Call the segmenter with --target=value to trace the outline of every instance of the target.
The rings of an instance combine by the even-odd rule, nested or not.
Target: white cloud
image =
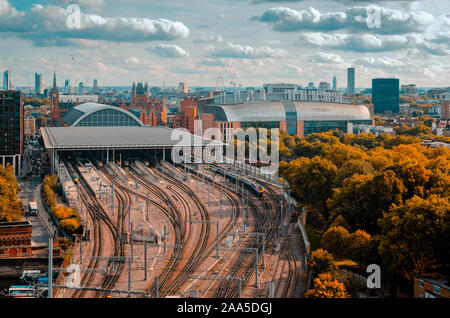
[[[161,57],[172,58],[180,58],[189,57],[190,53],[186,51],[182,48],[180,46],[172,44],[158,44],[148,48],[148,50],[153,52]]]
[[[209,35],[203,35],[193,41],[195,43],[219,43],[223,42],[223,37],[221,36]]]
[[[327,31],[350,30],[354,32],[358,32],[369,31],[381,34],[397,34],[415,32],[424,32],[436,19],[432,14],[422,11],[418,11],[406,12],[394,9],[387,8],[376,5],[369,5],[367,6],[360,6],[350,7],[341,12],[337,11],[333,12],[322,12],[312,7],[302,10],[297,10],[285,7],[280,7],[270,8],[257,18],[260,22],[268,23],[275,31]],[[368,22],[368,18],[379,16],[380,27],[374,27],[374,25]]]
[[[289,52],[283,49],[274,49],[265,46],[261,47],[254,47],[236,44],[230,43],[232,42],[227,42],[225,46],[219,48],[212,46],[211,49],[211,57],[235,58],[239,58],[250,59],[259,58],[282,57],[288,57],[290,56]]]
[[[161,18],[155,20],[144,18],[104,17],[97,15],[85,13],[81,12],[81,28],[77,29],[69,28],[66,23],[69,14],[66,9],[54,6],[43,6],[39,4],[34,4],[30,12],[26,14],[22,12],[18,12],[11,6],[7,0],[0,0],[0,32],[15,32],[15,36],[31,40],[35,45],[40,46],[46,45],[59,46],[69,45],[73,44],[72,39],[76,39],[99,40],[117,42],[140,42],[160,40],[167,41],[189,36],[189,30],[182,22],[169,20]]]
[[[310,56],[310,60],[314,62],[321,63],[343,63],[344,61],[341,56],[336,54],[330,53],[319,52],[319,53],[311,55]]]

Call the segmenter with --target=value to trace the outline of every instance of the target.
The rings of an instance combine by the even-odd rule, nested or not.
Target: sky
[[[444,0],[371,0],[165,0],[0,0],[0,71],[11,70],[13,86],[34,86],[34,72],[42,73],[46,84],[51,85],[53,72],[56,72],[58,85],[62,86],[66,78],[73,84],[83,83],[91,87],[93,79],[98,79],[99,86],[131,86],[131,82],[148,82],[150,86],[176,86],[180,82],[187,82],[189,86],[211,86],[222,85],[218,78],[222,78],[226,86],[261,86],[265,83],[292,83],[305,86],[310,82],[332,82],[333,75],[337,77],[338,87],[345,88],[347,81],[346,68],[356,67],[356,87],[371,87],[371,79],[381,77],[398,77],[401,84],[415,84],[421,87],[450,87],[450,0]],[[71,10],[73,3],[80,8],[79,21]]]

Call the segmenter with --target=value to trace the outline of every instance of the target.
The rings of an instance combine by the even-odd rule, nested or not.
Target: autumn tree
[[[335,189],[333,195],[327,202],[329,210],[332,216],[343,215],[350,225],[352,230],[363,229],[369,233],[374,234],[379,233],[379,229],[377,220],[382,217],[382,213],[387,210],[392,203],[401,204],[405,190],[402,180],[398,179],[393,171],[389,170],[388,171],[380,172],[374,176],[355,175],[345,180],[343,187]]]
[[[340,226],[335,227],[333,226],[328,229],[323,235],[321,244],[323,248],[338,258],[341,258],[345,256],[348,248],[350,234],[344,227]]]
[[[388,270],[397,275],[402,276],[410,280],[414,274],[420,274],[432,270],[434,266],[441,264],[449,264],[450,258],[448,251],[450,250],[450,203],[448,198],[442,198],[437,195],[432,195],[426,199],[415,196],[404,203],[392,206],[389,212],[383,214],[382,218],[379,222],[382,232],[379,249],[379,251]]]
[[[347,294],[344,283],[340,282],[332,277],[331,273],[321,273],[318,277],[314,279],[314,285],[312,289],[308,290],[305,294],[305,298],[347,298],[351,297]]]
[[[347,254],[352,260],[356,261],[361,264],[365,260],[367,259],[369,250],[369,243],[371,239],[371,235],[363,230],[358,229],[357,231],[349,235],[347,242]]]
[[[354,159],[356,160],[351,160],[345,163],[338,171],[336,176],[335,183],[338,186],[342,186],[344,180],[349,177],[353,176],[354,174],[367,175],[374,175],[375,171],[371,164],[364,160],[358,159]]]
[[[337,168],[333,163],[326,159],[319,157],[315,157],[311,159],[307,158],[300,158],[295,160],[288,164],[282,162],[280,165],[280,172],[288,181],[297,199],[302,203],[318,209],[326,214],[326,200],[332,195],[332,183],[336,176]]]
[[[323,249],[320,249],[316,250],[311,253],[311,257],[308,263],[308,265],[313,274],[315,275],[336,270],[337,268],[334,262],[334,257],[327,251]]]

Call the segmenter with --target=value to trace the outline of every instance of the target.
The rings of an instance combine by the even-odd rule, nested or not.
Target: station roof
[[[123,114],[131,118],[134,123],[135,121],[135,126],[143,126],[144,124],[133,114],[129,112],[118,107],[113,106],[109,105],[96,103],[92,102],[88,102],[74,107],[63,115],[62,119],[71,126],[75,126],[79,123],[85,118],[95,113],[97,113],[103,110],[110,110],[119,114]],[[117,125],[120,126],[119,122]]]
[[[175,146],[190,146],[223,145],[223,143],[193,135],[186,131],[178,130],[165,127],[152,127],[146,126],[142,127],[132,126],[127,127],[43,127],[40,129],[46,149],[67,150],[84,150],[107,149],[154,149],[171,148]]]
[[[286,121],[286,112],[293,112],[297,117],[297,121],[337,121],[360,120],[370,120],[370,113],[367,106],[338,103],[314,101],[260,101],[254,102],[231,104],[227,105],[215,104],[206,105],[206,112],[214,111],[216,113],[216,119],[220,121],[237,122],[255,122],[278,121],[282,122]]]

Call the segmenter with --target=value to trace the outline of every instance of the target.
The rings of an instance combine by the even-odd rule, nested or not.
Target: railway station
[[[57,174],[62,187],[62,196],[69,207],[79,212],[82,229],[70,261],[81,268],[81,281],[78,287],[68,286],[61,274],[54,284],[55,297],[117,297],[124,293],[138,297],[298,297],[304,284],[299,282],[305,279],[306,249],[298,248],[296,242],[303,239],[300,218],[292,218],[297,212],[284,186],[257,176],[251,168],[247,170],[231,162],[203,164],[191,162],[173,163],[171,153],[175,147],[191,147],[194,151],[210,146],[225,146],[222,142],[193,135],[188,132],[162,127],[134,126],[77,126],[71,127],[41,127],[42,139],[49,158],[51,172]]]
[[[203,138],[178,130],[175,137],[175,130],[167,127],[133,126],[126,127],[122,126],[120,127],[45,127],[41,128],[41,133],[45,147],[50,159],[51,172],[55,172],[58,165],[60,154],[65,153],[81,154],[89,152],[93,153],[101,162],[108,163],[111,161],[124,160],[131,160],[139,158],[149,160],[155,159],[170,160],[173,147],[177,146],[184,147],[188,146],[193,147],[199,147],[223,145],[221,142]]]

